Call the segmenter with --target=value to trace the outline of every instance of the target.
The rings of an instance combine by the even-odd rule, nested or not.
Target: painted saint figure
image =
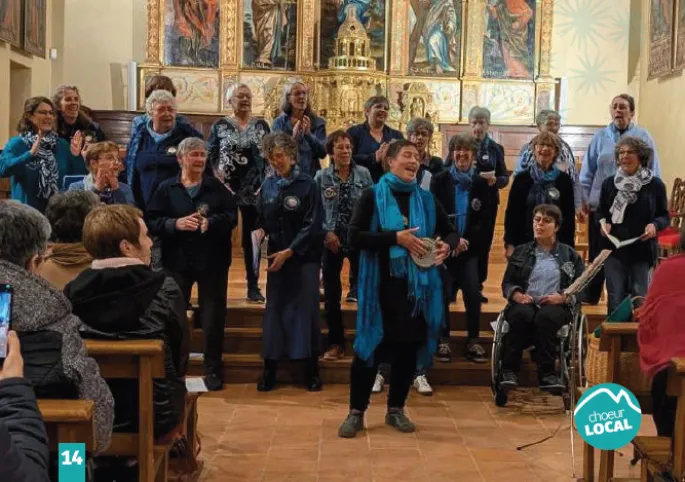
[[[281,49],[281,38],[285,28],[288,26],[289,18],[288,19],[289,7],[288,3],[280,0],[252,0],[252,6],[256,46],[256,58],[253,65],[258,68],[270,68],[276,61],[279,56]]]
[[[487,5],[487,11],[490,18],[486,42],[491,43],[490,48],[486,50],[486,63],[492,64],[492,57],[502,62],[504,68],[503,77],[510,78],[531,78],[532,70],[531,53],[529,49],[529,42],[533,41],[529,27],[529,23],[533,20],[535,12],[526,0],[490,0]]]
[[[453,0],[411,0],[411,6],[417,18],[410,37],[410,53],[409,64],[413,66],[415,61],[420,40],[422,38],[426,53],[426,59],[431,71],[439,74],[456,71],[455,67],[458,48],[455,34],[458,27],[458,19],[456,9]]]

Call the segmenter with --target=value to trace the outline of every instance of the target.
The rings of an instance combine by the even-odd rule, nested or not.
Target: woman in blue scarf
[[[280,359],[303,360],[306,364],[305,383],[309,391],[320,391],[322,386],[318,368],[318,356],[320,336],[319,275],[324,238],[323,213],[320,190],[311,176],[301,171],[297,161],[298,145],[292,137],[282,132],[265,135],[262,140],[262,150],[275,174],[267,178],[261,187],[257,201],[258,218],[257,225],[261,230],[260,237],[268,236],[267,252],[270,263],[267,269],[266,304],[263,325],[263,345],[264,373],[256,388],[260,391],[270,391],[275,387],[277,363]]]
[[[559,241],[572,247],[575,247],[575,211],[573,182],[568,174],[560,170],[553,164],[560,150],[561,143],[557,135],[547,131],[542,131],[531,142],[535,160],[528,170],[515,176],[510,190],[505,217],[504,240],[507,259],[511,256],[515,247],[533,241],[533,211],[536,206],[542,204],[554,204],[562,211],[562,223],[557,235]]]
[[[405,415],[403,410],[416,367],[428,366],[431,362],[444,321],[441,278],[437,267],[458,244],[458,236],[447,215],[431,193],[420,188],[416,180],[419,169],[419,154],[415,144],[405,140],[398,140],[389,144],[386,158],[388,171],[375,186],[365,190],[355,208],[348,231],[351,247],[360,250],[360,272],[358,284],[359,302],[354,349],[356,354],[351,370],[350,412],[339,430],[339,437],[351,438],[364,428],[364,413],[368,405],[378,366],[381,361],[390,362],[392,366],[386,423],[402,432],[414,432],[415,426]],[[426,247],[420,238],[442,238],[436,243],[435,264],[427,269],[420,268],[413,260],[413,256],[426,256]]]

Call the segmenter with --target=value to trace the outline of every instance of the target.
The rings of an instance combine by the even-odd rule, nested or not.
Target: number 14
[[[71,452],[67,450],[61,453],[64,458],[61,465],[67,466],[74,465],[72,464],[80,465],[83,463],[83,459],[79,456],[79,450],[75,450],[71,458],[69,457]]]

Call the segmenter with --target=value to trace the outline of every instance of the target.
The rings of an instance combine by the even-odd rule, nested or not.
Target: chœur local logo
[[[601,450],[615,450],[631,442],[638,432],[642,421],[642,413],[639,403],[633,393],[621,385],[610,383],[603,383],[595,386],[587,390],[579,400],[574,411],[574,418],[577,429],[582,438],[590,445]]]

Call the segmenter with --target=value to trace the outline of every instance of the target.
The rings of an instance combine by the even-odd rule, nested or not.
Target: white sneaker
[[[374,384],[372,388],[372,393],[379,393],[383,391],[384,385],[384,377],[379,373],[377,373]]]
[[[426,396],[430,396],[433,394],[433,390],[427,379],[426,375],[420,375],[415,378],[413,385],[416,390],[420,394]]]

